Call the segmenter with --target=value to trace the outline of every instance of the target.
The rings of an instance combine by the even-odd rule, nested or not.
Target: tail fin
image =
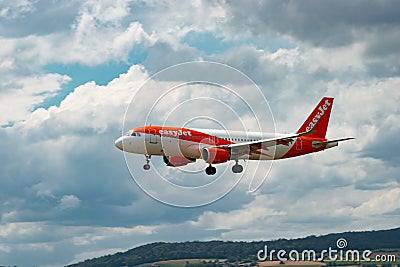
[[[315,108],[297,132],[297,133],[306,132],[313,130],[314,131],[307,136],[321,138],[325,138],[326,133],[329,121],[331,111],[333,104],[333,98],[328,97],[324,97]]]

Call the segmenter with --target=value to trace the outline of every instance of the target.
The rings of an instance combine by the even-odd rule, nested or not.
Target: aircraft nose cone
[[[122,146],[123,140],[121,136],[120,138],[119,138],[115,141],[115,145],[118,149],[123,150],[123,144]]]

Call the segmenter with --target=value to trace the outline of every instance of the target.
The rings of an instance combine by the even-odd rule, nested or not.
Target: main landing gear
[[[232,165],[232,172],[235,173],[242,173],[243,171],[243,166],[237,163],[239,162],[237,160],[236,163],[233,167]],[[214,167],[210,164],[205,170],[206,174],[208,175],[212,175],[216,174],[216,168]]]
[[[150,164],[151,155],[146,155],[146,163],[143,167],[144,170],[149,170],[150,169],[150,165],[149,162]]]
[[[216,168],[214,167],[210,164],[205,170],[206,174],[208,175],[212,175],[216,174]]]
[[[232,172],[235,173],[241,173],[243,170],[243,166],[239,164],[238,165],[238,160],[236,160],[236,162],[234,166],[232,168]]]

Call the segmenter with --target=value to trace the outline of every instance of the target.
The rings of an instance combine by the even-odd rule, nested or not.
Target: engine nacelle
[[[202,159],[206,161],[207,163],[212,164],[217,164],[227,162],[230,158],[230,154],[228,150],[217,148],[209,147],[211,148],[203,148],[202,153]]]
[[[173,167],[177,167],[184,166],[188,164],[196,161],[196,159],[192,159],[184,157],[178,156],[163,156],[163,160],[167,166]]]

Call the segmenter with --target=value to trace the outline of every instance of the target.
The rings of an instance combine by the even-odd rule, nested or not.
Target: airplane
[[[166,166],[178,167],[193,163],[200,158],[210,165],[204,169],[207,175],[215,175],[216,169],[212,164],[221,164],[234,159],[235,163],[232,168],[232,173],[239,173],[243,172],[243,166],[239,164],[239,160],[274,160],[295,157],[324,150],[337,146],[339,142],[354,139],[353,137],[342,138],[328,141],[326,134],[334,98],[324,96],[315,108],[297,131],[291,134],[283,134],[242,131],[230,131],[211,129],[205,129],[159,126],[144,126],[132,129],[115,141],[115,146],[122,151],[145,155],[147,162],[143,165],[144,170],[149,170],[151,156],[156,155],[162,156]]]

